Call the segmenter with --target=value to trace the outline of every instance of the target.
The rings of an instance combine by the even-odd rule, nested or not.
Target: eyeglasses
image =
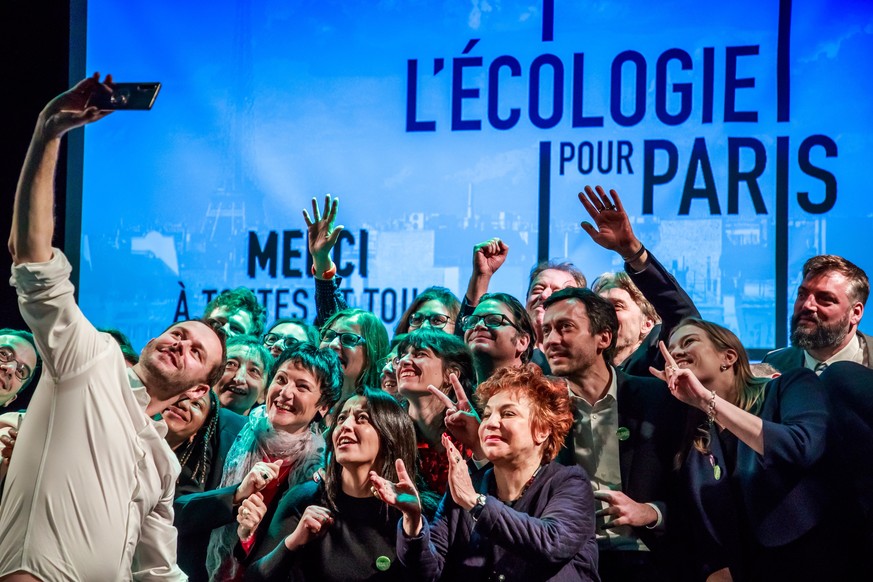
[[[15,377],[22,383],[26,381],[31,375],[31,370],[24,364],[20,360],[16,359],[14,351],[7,347],[0,347],[0,365],[11,363],[16,363],[15,373]]]
[[[493,329],[504,326],[510,326],[516,329],[518,329],[516,325],[503,314],[493,314],[479,315],[471,315],[463,317],[461,321],[462,329],[465,331],[472,329],[481,322],[486,328]]]
[[[300,343],[300,340],[293,336],[289,335],[281,335],[273,333],[268,333],[264,335],[263,342],[266,347],[271,347],[275,344],[280,343],[284,348],[292,347]]]
[[[408,323],[410,328],[419,328],[427,321],[431,327],[440,329],[445,327],[449,320],[449,316],[442,314],[435,314],[429,315],[418,313],[410,315]]]
[[[333,342],[335,338],[339,337],[341,346],[348,348],[353,348],[366,342],[365,338],[357,334],[347,332],[339,333],[331,329],[322,332],[322,341],[329,343]]]

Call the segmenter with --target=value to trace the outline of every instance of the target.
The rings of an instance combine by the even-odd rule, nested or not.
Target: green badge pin
[[[715,481],[716,480],[720,480],[721,474],[721,469],[719,465],[715,465],[713,468]]]
[[[376,559],[376,568],[380,571],[386,571],[390,568],[391,564],[391,559],[384,555],[380,556]]]
[[[630,432],[628,428],[624,427],[619,427],[617,430],[617,436],[620,441],[624,441],[628,439],[630,435]]]

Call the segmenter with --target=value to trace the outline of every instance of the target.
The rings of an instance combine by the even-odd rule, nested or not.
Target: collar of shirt
[[[823,363],[827,365],[841,361],[850,361],[863,364],[863,350],[857,332],[845,347],[830,358],[821,363],[804,350],[804,367],[814,371],[818,364]]]
[[[142,381],[132,369],[127,367],[127,376],[130,387],[137,401],[141,405],[144,414],[150,402],[150,397]],[[161,438],[165,438],[168,430],[166,423],[162,419],[161,415],[159,414],[154,417],[148,417]]]
[[[609,406],[611,402],[617,401],[617,375],[613,366],[609,366],[610,378],[609,387],[605,395],[592,405],[591,405],[583,398],[574,393],[568,381],[568,390],[572,402],[581,407],[584,411],[589,412],[600,410]]]

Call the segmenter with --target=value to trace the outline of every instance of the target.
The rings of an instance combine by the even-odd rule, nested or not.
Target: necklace
[[[542,467],[541,464],[534,472],[526,483],[521,490],[519,494],[515,499],[503,502],[510,507],[514,507],[515,504],[522,498],[525,493],[529,488]]]

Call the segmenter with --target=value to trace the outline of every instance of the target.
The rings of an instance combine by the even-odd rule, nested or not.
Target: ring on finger
[[[264,471],[260,473],[261,477],[265,480],[268,480],[270,476],[267,472]]]
[[[249,514],[250,513],[248,508],[243,508],[241,512],[241,513],[243,517],[247,517]]]

